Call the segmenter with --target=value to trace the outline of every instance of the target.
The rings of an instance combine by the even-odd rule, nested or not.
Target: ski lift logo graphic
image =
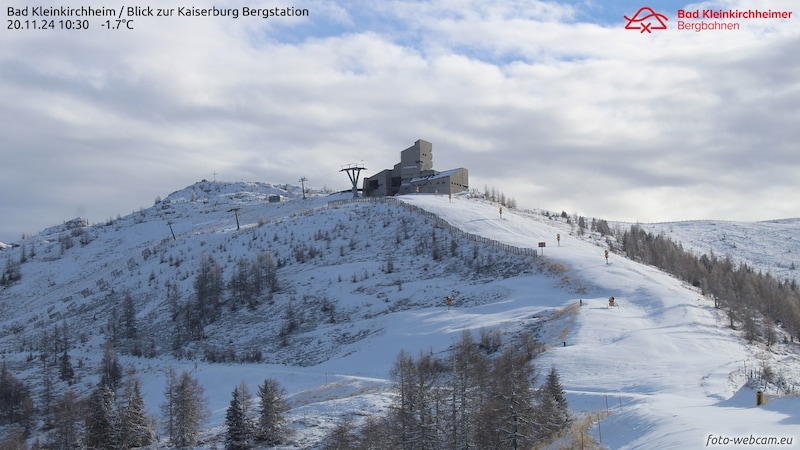
[[[632,30],[640,30],[640,33],[648,32],[652,34],[652,30],[663,30],[667,29],[665,21],[669,21],[665,15],[657,13],[650,7],[641,7],[632,18],[626,16],[622,16],[629,22],[625,25],[625,29]]]

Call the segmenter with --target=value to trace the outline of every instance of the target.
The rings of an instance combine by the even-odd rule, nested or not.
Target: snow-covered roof
[[[411,183],[424,180],[430,180],[449,177],[453,175],[459,171],[464,169],[459,168],[455,169],[452,169],[434,174],[429,176],[413,178],[411,181]]]

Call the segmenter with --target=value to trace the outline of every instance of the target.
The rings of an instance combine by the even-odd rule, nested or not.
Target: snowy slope
[[[562,235],[560,246],[552,245],[558,230],[506,211],[501,219],[495,210],[479,203],[465,202],[456,206],[448,204],[446,199],[415,197],[406,200],[420,203],[458,226],[520,245],[540,240],[547,241],[546,255],[571,267],[570,274],[590,287],[588,295],[570,299],[584,303],[568,337],[566,347],[554,346],[539,363],[543,365],[555,365],[561,372],[573,406],[605,410],[607,402],[616,412],[601,424],[603,442],[611,448],[693,448],[704,446],[708,435],[800,436],[800,402],[796,399],[779,399],[762,408],[755,408],[755,394],[748,389],[740,390],[746,368],[759,365],[757,350],[747,347],[725,327],[725,320],[697,291],[656,270],[612,255],[607,266],[596,245]],[[789,354],[775,357],[788,364],[783,370],[797,374],[798,356],[796,344]],[[611,309],[607,308],[608,296],[614,296],[620,307]]]
[[[609,448],[694,448],[705,446],[709,435],[794,437],[793,445],[773,448],[800,448],[800,400],[768,393],[769,404],[756,408],[754,391],[744,387],[745,373],[767,361],[780,373],[800,374],[797,344],[774,346],[772,353],[745,344],[725,326],[726,321],[696,290],[652,268],[612,255],[607,265],[601,241],[572,237],[569,225],[531,213],[504,210],[501,218],[497,205],[465,197],[405,196],[399,200],[430,212],[462,231],[518,247],[533,248],[545,241],[544,258],[533,259],[507,254],[483,243],[478,250],[479,265],[472,265],[474,243],[463,235],[450,233],[428,216],[392,203],[356,203],[328,206],[336,197],[313,196],[301,201],[298,189],[257,183],[200,183],[172,194],[153,207],[103,225],[81,228],[90,241],[81,246],[81,235],[59,225],[2,251],[3,259],[35,247],[35,255],[22,265],[22,281],[0,292],[0,350],[34,384],[40,375],[23,363],[41,332],[66,321],[81,338],[73,356],[85,366],[76,388],[87,392],[98,379],[94,371],[105,337],[103,332],[114,305],[108,292],[126,289],[137,295],[138,318],[143,334],[151,337],[159,351],[155,358],[120,357],[124,364],[138,368],[148,410],[157,416],[168,366],[189,371],[204,385],[212,413],[204,436],[206,449],[217,444],[233,386],[246,379],[252,391],[266,377],[277,378],[290,394],[292,426],[297,430],[293,448],[310,448],[345,415],[363,416],[384,411],[392,400],[388,372],[399,350],[445,352],[464,329],[497,328],[506,336],[525,330],[536,332],[551,348],[536,362],[541,367],[557,366],[574,412],[602,417],[591,434]],[[264,304],[254,311],[240,309],[208,327],[206,344],[234,347],[239,353],[256,347],[264,351],[264,363],[206,363],[199,343],[187,346],[183,360],[169,357],[171,322],[163,286],[176,283],[184,298],[189,298],[197,262],[202,254],[211,254],[224,265],[226,280],[239,258],[267,248],[285,262],[279,273],[285,287],[272,306]],[[305,310],[304,324],[283,346],[277,337],[288,301]],[[458,254],[433,263],[424,244],[433,232],[446,244],[456,240]],[[293,257],[301,243],[319,253],[301,263]],[[576,315],[561,317],[552,313],[583,302]],[[60,236],[75,233],[74,247],[62,251]],[[314,306],[323,300],[335,305],[335,312],[324,315]],[[269,194],[281,194],[287,200],[277,205],[263,202]],[[395,254],[392,273],[385,271],[388,254]],[[455,294],[455,306],[447,309],[442,299]],[[620,306],[609,310],[606,299],[613,295]],[[168,221],[177,236],[172,240]]]

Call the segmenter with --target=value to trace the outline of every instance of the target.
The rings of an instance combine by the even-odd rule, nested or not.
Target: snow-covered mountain
[[[771,274],[781,280],[796,280],[798,276],[797,266],[800,265],[800,219],[784,219],[759,222],[739,222],[707,220],[649,224],[639,224],[643,229],[652,233],[661,233],[675,241],[680,242],[689,250],[697,254],[714,254],[718,256],[730,255],[736,263],[745,263],[754,268]]]
[[[291,448],[312,448],[342,417],[384,412],[393,399],[388,372],[400,350],[445,352],[465,330],[497,329],[506,340],[523,331],[533,331],[549,348],[535,363],[542,368],[557,367],[574,413],[601,420],[590,429],[593,437],[609,448],[694,448],[706,445],[711,437],[791,437],[794,443],[773,448],[800,448],[800,399],[767,390],[768,404],[756,408],[754,391],[745,385],[747,376],[766,365],[799,388],[799,344],[749,345],[726,326],[726,317],[695,289],[666,274],[615,255],[604,260],[605,239],[595,235],[575,236],[570,225],[553,215],[504,209],[478,198],[414,195],[373,202],[350,202],[347,195],[302,194],[298,187],[253,183],[201,182],[169,195],[152,207],[92,227],[76,218],[0,250],[3,261],[14,265],[20,278],[0,290],[0,350],[17,376],[37,386],[42,375],[34,357],[45,335],[66,324],[75,343],[76,381],[72,388],[86,395],[97,382],[104,345],[114,331],[127,294],[133,299],[137,329],[136,356],[122,354],[119,360],[139,373],[149,413],[158,417],[168,366],[190,371],[204,386],[211,413],[203,438],[207,449],[219,444],[231,391],[242,380],[254,387],[267,377],[278,379],[289,391],[291,425],[297,431]],[[735,258],[790,271],[798,221],[780,223],[734,224],[704,222],[651,225],[699,252],[750,249]],[[214,259],[228,283],[241,268],[268,251],[277,266],[278,291],[251,304],[227,298],[216,318],[202,329],[202,339],[188,339],[176,311],[193,300],[200,261]],[[134,349],[133,343],[121,339],[120,349]],[[608,308],[608,297],[614,296],[619,307]]]

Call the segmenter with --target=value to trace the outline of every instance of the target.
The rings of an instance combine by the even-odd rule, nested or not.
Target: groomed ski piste
[[[675,449],[714,446],[714,442],[733,445],[736,438],[747,438],[746,444],[764,444],[763,438],[792,438],[792,445],[768,445],[758,448],[800,448],[800,399],[793,397],[770,399],[765,406],[756,407],[756,391],[744,386],[746,371],[760,366],[762,359],[782,361],[787,373],[798,373],[797,343],[788,354],[766,354],[755,346],[749,346],[727,326],[727,317],[696,289],[660,271],[612,254],[607,265],[602,247],[567,235],[560,230],[511,211],[504,211],[501,219],[498,210],[476,202],[449,203],[447,198],[431,196],[414,196],[403,199],[435,213],[464,230],[518,246],[536,246],[538,242],[546,242],[543,255],[570,267],[569,276],[587,286],[587,294],[564,297],[563,290],[537,286],[518,286],[510,304],[504,307],[507,324],[525,320],[526,315],[541,315],[541,306],[563,307],[568,303],[583,302],[566,338],[566,347],[557,335],[549,344],[552,348],[536,361],[542,367],[556,366],[561,374],[573,410],[593,411],[604,418],[594,428],[594,438],[609,448]],[[610,308],[607,299],[612,296],[618,306]],[[557,245],[556,234],[563,236]]]
[[[667,274],[612,253],[605,260],[603,239],[573,236],[569,225],[530,211],[499,210],[496,204],[463,196],[409,195],[397,199],[435,214],[457,229],[517,247],[534,248],[544,256],[536,258],[526,274],[496,279],[485,285],[450,286],[447,280],[403,283],[403,297],[429,298],[431,304],[350,320],[348,334],[360,337],[338,348],[337,353],[314,365],[276,364],[212,364],[199,360],[175,360],[163,355],[151,359],[123,357],[121,363],[137,367],[148,411],[156,417],[164,397],[166,367],[189,371],[204,386],[210,414],[199,448],[214,448],[222,443],[225,413],[234,386],[245,380],[253,393],[264,378],[276,378],[287,391],[291,409],[287,417],[295,433],[292,444],[277,448],[312,448],[346,416],[358,418],[385,412],[393,400],[389,371],[400,351],[445,353],[465,330],[498,329],[505,338],[525,330],[534,332],[549,348],[534,361],[542,375],[552,366],[557,367],[573,413],[595,420],[588,434],[608,449],[674,449],[712,447],[800,448],[800,398],[766,390],[766,405],[756,406],[756,390],[745,386],[747,373],[765,363],[796,381],[800,370],[798,343],[776,344],[769,351],[761,344],[747,344],[737,331],[729,329],[726,316],[696,289]],[[330,206],[328,197],[294,198],[278,206],[263,205],[263,196],[240,196],[242,228],[255,227],[258,217],[270,220],[324,211],[346,218],[364,204],[346,203]],[[176,227],[178,237],[203,234],[204,239],[236,232],[226,205],[190,216],[192,226]],[[122,230],[123,237],[112,243],[122,253],[142,242],[157,242],[167,230],[162,221],[144,222]],[[313,274],[303,273],[313,285],[342,275],[341,267],[318,267]],[[230,339],[241,339],[257,332],[257,325],[249,324],[231,334]],[[449,308],[442,299],[458,289],[457,301]],[[380,273],[369,279],[376,285],[392,283]],[[92,259],[96,260],[109,250],[100,248]],[[460,302],[461,297],[484,300]],[[329,336],[319,331],[320,342]],[[612,295],[617,306],[608,307]]]

